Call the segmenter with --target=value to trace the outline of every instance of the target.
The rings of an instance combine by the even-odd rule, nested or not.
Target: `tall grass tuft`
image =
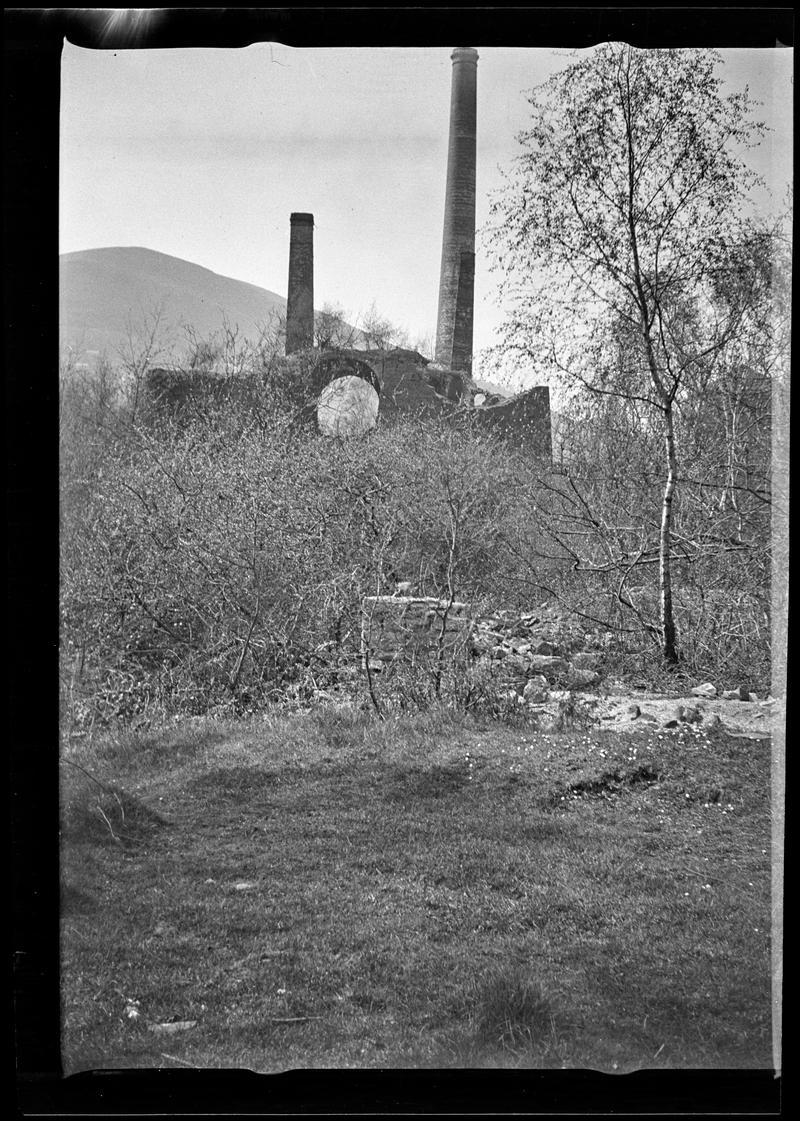
[[[482,1044],[513,1051],[546,1047],[556,1038],[555,1020],[550,1002],[524,966],[496,967],[478,983],[475,996],[476,1008],[475,1019],[477,1036]]]

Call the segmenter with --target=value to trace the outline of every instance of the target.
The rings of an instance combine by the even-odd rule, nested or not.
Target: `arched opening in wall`
[[[340,437],[362,436],[376,426],[379,408],[379,395],[368,381],[353,375],[347,375],[335,379],[327,384],[320,395],[317,407],[317,421],[319,429],[324,435]]]
[[[326,385],[336,379],[348,376],[358,377],[369,383],[380,397],[381,387],[378,377],[372,367],[366,361],[342,354],[331,354],[321,358],[316,366],[315,380],[317,391],[321,392]]]
[[[380,383],[375,373],[367,363],[355,358],[334,355],[321,360],[317,373],[319,392],[317,407],[317,422],[320,432],[327,436],[338,437],[362,436],[376,426],[380,401]]]

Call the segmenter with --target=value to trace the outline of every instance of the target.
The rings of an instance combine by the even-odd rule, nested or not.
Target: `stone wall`
[[[379,670],[385,668],[387,664],[401,659],[412,663],[435,658],[441,648],[449,658],[465,650],[471,633],[472,621],[467,604],[426,597],[402,596],[371,596],[364,598],[362,605],[362,656],[369,659],[370,668]]]
[[[379,394],[381,415],[388,418],[400,415],[415,415],[453,413],[459,406],[466,392],[467,380],[457,372],[431,369],[423,357],[416,352],[402,349],[387,351],[369,351],[341,350],[323,354],[318,361],[312,380],[313,391],[318,393],[333,380],[348,376],[360,377],[369,382]]]
[[[376,372],[381,384],[381,414],[388,417],[399,414],[440,413],[451,413],[460,405],[466,392],[467,381],[462,374],[451,371],[430,369],[424,358],[413,351],[398,349],[386,352],[370,352],[366,359]]]

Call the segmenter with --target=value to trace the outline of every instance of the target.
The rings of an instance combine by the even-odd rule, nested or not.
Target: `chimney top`
[[[295,212],[290,214],[290,222],[294,224],[307,224],[314,225],[314,218],[312,213]]]
[[[455,47],[451,55],[452,62],[470,62],[477,63],[479,57],[477,50],[473,47]]]

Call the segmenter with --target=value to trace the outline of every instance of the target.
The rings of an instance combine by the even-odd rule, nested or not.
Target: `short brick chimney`
[[[286,324],[286,355],[313,346],[314,332],[313,247],[313,235],[314,219],[311,213],[292,213],[290,219],[290,240]]]

